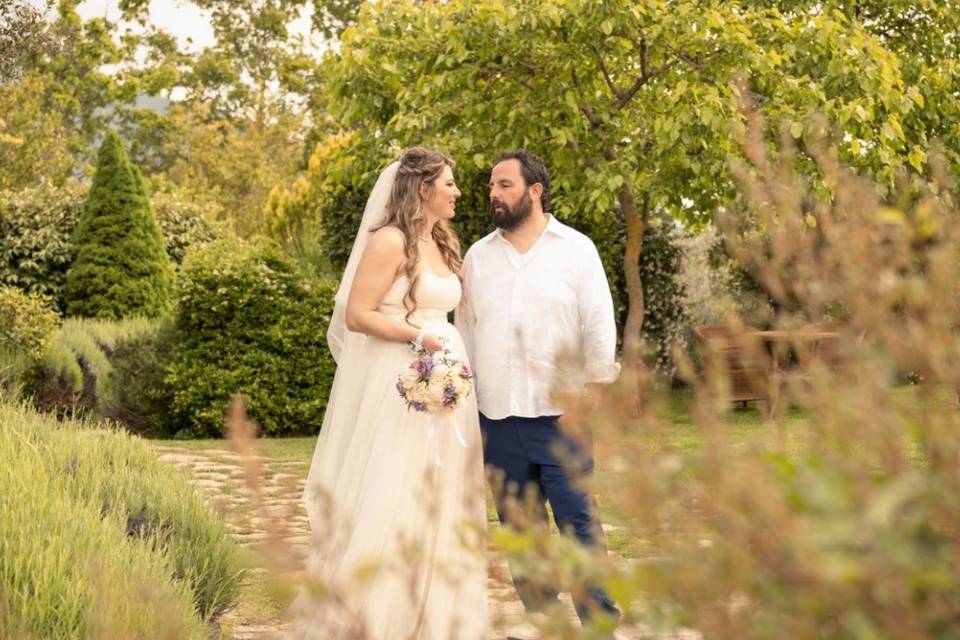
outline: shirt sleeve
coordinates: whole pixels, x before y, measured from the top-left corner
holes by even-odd
[[[475,317],[471,298],[473,286],[473,261],[469,250],[464,259],[461,269],[463,288],[460,302],[455,312],[454,323],[464,343],[467,357],[472,367],[474,362],[474,351]]]
[[[577,293],[584,353],[586,360],[586,381],[593,383],[610,383],[616,380],[620,371],[620,366],[616,361],[616,326],[613,299],[599,254],[592,242],[585,248],[584,267],[582,271]]]

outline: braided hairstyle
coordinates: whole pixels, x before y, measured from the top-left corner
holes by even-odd
[[[410,284],[403,300],[408,322],[416,306],[415,292],[419,284],[420,275],[419,271],[420,257],[418,238],[423,234],[426,224],[420,192],[420,184],[427,184],[431,196],[435,187],[435,182],[446,166],[453,168],[455,164],[451,158],[435,150],[417,146],[406,149],[401,155],[400,162],[386,209],[385,219],[374,230],[391,225],[396,227],[403,233],[405,258],[404,271]],[[448,220],[439,220],[433,226],[432,235],[448,268],[459,277],[462,260],[460,254],[460,243]]]

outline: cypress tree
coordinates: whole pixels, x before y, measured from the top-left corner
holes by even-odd
[[[156,317],[170,310],[173,285],[173,270],[166,252],[162,233],[152,210],[140,172],[131,164],[118,136],[110,131],[99,148],[97,167],[92,186],[72,238],[76,256],[67,273],[64,294],[68,315],[109,319],[119,319],[135,315]]]

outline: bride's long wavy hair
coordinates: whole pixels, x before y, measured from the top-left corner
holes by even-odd
[[[433,194],[435,183],[447,165],[452,169],[455,165],[452,159],[440,152],[422,147],[416,146],[407,149],[401,154],[399,165],[386,210],[385,219],[373,230],[392,225],[400,229],[405,239],[405,258],[404,271],[410,284],[403,301],[408,321],[415,308],[417,289],[420,277],[420,254],[418,240],[425,230],[426,222],[420,190],[421,183],[428,186],[428,197]],[[441,220],[434,223],[431,239],[435,240],[447,267],[459,277],[462,263],[459,239],[447,220]]]

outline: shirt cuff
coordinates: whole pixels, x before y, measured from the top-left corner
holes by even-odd
[[[586,367],[586,377],[588,383],[608,384],[614,382],[618,378],[621,368],[620,363],[615,362],[603,364],[591,364]]]

